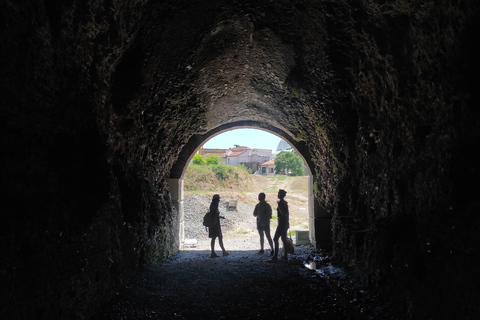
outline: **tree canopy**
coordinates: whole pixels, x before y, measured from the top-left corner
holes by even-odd
[[[282,174],[296,176],[300,176],[306,174],[303,166],[303,162],[299,155],[292,152],[282,151],[276,156],[274,161],[275,165],[275,174]]]
[[[199,153],[196,153],[192,159],[193,164],[202,165],[206,164],[209,165],[217,165],[220,163],[221,159],[218,155],[214,154],[211,154],[203,155]]]

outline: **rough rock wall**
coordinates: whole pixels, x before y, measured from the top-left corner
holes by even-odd
[[[2,155],[1,159],[2,211],[0,251],[2,258],[0,263],[1,313],[4,319],[84,319],[114,295],[124,276],[139,266],[157,261],[178,249],[178,223],[164,182],[169,171],[160,163],[171,156],[168,150],[158,150],[164,157],[154,162],[131,161],[138,151],[119,146],[130,138],[128,134],[129,119],[125,119],[116,130],[124,130],[125,134],[115,146],[108,146],[110,118],[108,108],[121,113],[132,89],[130,85],[122,87],[122,77],[134,76],[129,71],[135,72],[139,62],[136,58],[135,38],[142,22],[142,2],[128,1],[47,1],[31,2],[2,1],[0,5],[2,46],[0,63]]]
[[[478,143],[478,102],[474,38],[478,31],[478,6],[475,1],[425,1],[413,4],[408,1],[215,1],[94,1],[78,2],[49,0],[35,4],[2,1],[1,52],[2,140],[2,194],[6,197],[1,239],[1,261],[2,315],[12,318],[86,318],[98,305],[110,298],[126,273],[143,264],[153,263],[177,249],[178,223],[164,183],[179,153],[193,133],[204,133],[231,121],[260,120],[307,144],[316,167],[316,199],[334,216],[334,252],[368,281],[390,295],[412,318],[465,317],[475,312],[475,275],[478,243],[475,198],[479,190],[471,183],[478,175],[478,162],[469,154]],[[248,71],[241,59],[250,60]],[[238,93],[246,95],[240,100],[234,100]],[[216,70],[223,60],[226,69]]]
[[[479,145],[478,96],[476,92],[478,65],[474,57],[479,53],[472,41],[478,32],[478,6],[475,2],[429,1],[414,4],[407,1],[384,2],[356,1],[339,1],[329,6],[327,25],[329,44],[327,50],[336,75],[339,96],[332,117],[340,131],[326,127],[332,145],[317,151],[319,176],[317,197],[333,214],[335,254],[360,274],[366,282],[378,287],[390,296],[413,319],[431,318],[438,319],[473,318],[480,313],[475,301],[478,297],[474,290],[478,283],[475,269],[479,267],[478,234],[472,230],[478,229],[478,165],[474,165],[473,146]]]

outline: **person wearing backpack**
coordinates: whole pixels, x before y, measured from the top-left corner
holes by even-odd
[[[220,246],[222,250],[222,255],[227,256],[230,254],[225,250],[223,242],[223,236],[220,223],[220,218],[222,218],[219,211],[218,207],[220,200],[220,194],[215,194],[212,199],[210,206],[210,214],[213,215],[213,220],[215,221],[213,226],[208,228],[209,230],[209,238],[211,238],[211,258],[219,257],[214,250],[216,238],[218,237]]]
[[[258,254],[264,254],[264,235],[266,236],[271,249],[270,255],[273,256],[274,252],[273,242],[271,237],[270,230],[270,220],[272,217],[272,209],[270,205],[265,201],[266,195],[262,191],[258,196],[259,203],[255,207],[253,214],[256,218],[257,229],[260,237],[260,246],[261,248]]]

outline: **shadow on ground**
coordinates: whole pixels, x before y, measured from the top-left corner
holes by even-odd
[[[384,303],[377,301],[362,287],[353,287],[345,272],[340,273],[327,261],[328,257],[315,252],[308,246],[296,247],[297,252],[287,262],[269,263],[269,249],[262,255],[256,250],[233,250],[228,257],[209,258],[210,250],[188,249],[181,251],[159,265],[138,272],[117,295],[116,299],[108,304],[92,319],[96,320],[107,319],[249,319],[257,318],[296,319],[401,319],[393,316]],[[349,297],[349,294],[363,295],[366,299]],[[342,292],[342,281],[351,287]],[[311,269],[304,266],[312,267],[314,262],[315,267]]]

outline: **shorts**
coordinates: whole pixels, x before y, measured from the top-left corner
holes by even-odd
[[[214,227],[208,228],[209,238],[223,237],[221,227],[219,223],[217,223]]]
[[[257,221],[257,230],[270,231],[270,223],[268,222],[269,223],[264,223]]]

